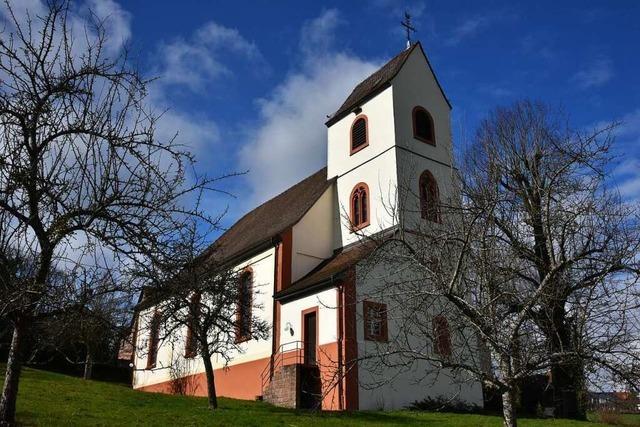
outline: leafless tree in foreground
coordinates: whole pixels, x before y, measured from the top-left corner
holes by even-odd
[[[148,316],[147,322],[140,323],[140,333],[148,334],[159,325],[158,342],[171,342],[179,352],[172,357],[192,359],[200,357],[205,369],[209,409],[218,408],[212,357],[223,361],[225,365],[243,351],[243,342],[254,339],[266,339],[270,332],[270,325],[259,312],[262,308],[255,297],[260,294],[259,285],[253,281],[253,276],[249,269],[236,269],[219,261],[215,246],[207,249],[205,237],[209,235],[196,221],[190,221],[181,231],[181,235],[175,240],[171,250],[158,260],[154,270],[147,279],[151,287],[147,289],[149,297],[143,307],[153,307],[154,316]]]
[[[452,199],[440,201],[440,223],[423,220],[406,225],[391,238],[381,239],[372,261],[386,263],[391,273],[368,271],[382,285],[371,293],[374,299],[388,301],[389,343],[378,345],[377,365],[407,370],[420,360],[439,370],[445,369],[467,373],[503,394],[504,426],[516,426],[514,395],[519,381],[534,373],[549,373],[556,400],[556,415],[567,417],[584,417],[585,380],[600,374],[640,389],[639,352],[638,246],[640,242],[637,209],[624,203],[606,178],[612,161],[613,125],[584,134],[566,127],[560,115],[543,105],[522,101],[510,107],[497,109],[481,125],[472,149],[465,155]],[[450,324],[452,351],[442,351],[448,339],[442,337],[442,317]],[[479,359],[482,347],[488,348],[493,367]]]
[[[0,405],[0,424],[13,424],[25,340],[43,301],[50,297],[49,274],[55,268],[64,270],[65,259],[77,246],[96,245],[111,253],[112,262],[121,266],[143,262],[149,254],[163,251],[164,240],[174,232],[182,218],[203,215],[185,206],[191,191],[208,187],[211,181],[196,178],[195,183],[187,181],[185,172],[192,162],[190,155],[173,140],[160,141],[154,136],[158,117],[146,109],[145,100],[147,84],[124,55],[113,58],[107,56],[105,23],[94,21],[73,33],[68,2],[50,1],[45,16],[27,16],[26,22],[17,18],[10,4],[6,3],[7,16],[0,39],[0,205],[4,235],[9,237],[3,259],[11,259],[13,254],[26,253],[33,260],[28,271],[4,266],[0,312],[13,325],[13,336]],[[111,291],[131,292],[130,284],[124,281]]]

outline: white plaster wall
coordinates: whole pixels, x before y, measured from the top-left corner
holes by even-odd
[[[358,357],[362,359],[358,367],[359,385],[359,408],[363,410],[398,409],[408,406],[412,403],[429,397],[434,398],[442,396],[459,400],[482,407],[483,403],[481,384],[466,373],[453,374],[450,370],[438,369],[428,362],[423,361],[414,363],[408,372],[393,367],[386,367],[384,373],[369,369],[369,364],[376,362],[375,356],[385,349],[385,344],[364,340],[363,300],[387,303],[388,334],[390,338],[397,334],[401,326],[396,319],[403,317],[397,311],[403,308],[386,301],[379,293],[381,288],[389,287],[388,283],[399,280],[400,273],[404,276],[402,280],[406,280],[412,274],[405,269],[378,264],[374,269],[367,267],[365,271],[362,266],[357,267],[356,291],[357,295],[357,327]],[[425,340],[419,336],[402,335],[402,339],[412,343],[417,347],[414,340]],[[452,336],[453,344],[456,348],[456,337]],[[367,356],[373,357],[367,360]]]
[[[335,207],[333,195],[335,190],[331,185],[298,223],[293,226],[292,235],[292,281],[298,280],[314,268],[323,260],[331,256],[334,248],[334,215]]]
[[[156,368],[152,370],[145,369],[146,367],[149,330],[143,327],[139,331],[137,339],[138,349],[134,358],[134,366],[133,387],[137,388],[170,380],[170,366],[175,358],[184,358],[186,328],[176,332],[172,339],[161,342],[159,347]],[[235,267],[240,270],[246,267],[251,267],[253,271],[254,285],[254,296],[255,310],[259,310],[259,315],[271,325],[272,323],[275,261],[275,250],[273,248],[244,261]],[[231,354],[233,358],[229,366],[269,357],[271,353],[271,337],[261,340],[251,340],[242,344],[242,352]],[[189,361],[191,374],[205,372],[202,360],[198,357]],[[150,308],[140,314],[141,318],[140,325],[147,325],[154,308]],[[212,360],[215,369],[222,368],[225,362],[215,355]]]
[[[394,98],[392,88],[389,87],[362,105],[362,114],[366,115],[368,120],[368,129],[369,145],[351,156],[350,151],[350,139],[351,127],[356,116],[353,112],[328,128],[328,149],[327,172],[328,178],[342,175],[348,172],[353,168],[373,158],[394,145],[395,138],[394,133],[394,126],[393,103]]]
[[[392,81],[393,91],[393,109],[396,143],[419,154],[433,159],[448,165],[452,164],[451,145],[450,108],[441,92],[424,56],[419,49],[415,49],[400,71]],[[419,105],[427,109],[433,118],[436,141],[436,147],[413,138],[412,109]]]
[[[314,307],[318,307],[318,345],[332,343],[337,341],[338,325],[337,298],[338,296],[336,288],[330,288],[314,294],[292,301],[282,304],[281,309],[281,325],[280,338],[281,344],[294,341],[302,341],[302,311]],[[290,323],[294,332],[293,336],[286,329],[287,323]]]
[[[419,228],[423,221],[420,214],[419,193],[419,177],[424,170],[429,170],[437,180],[442,204],[453,203],[455,199],[452,195],[454,178],[452,167],[452,143],[450,121],[450,109],[420,49],[415,49],[393,81],[395,135],[398,147],[405,149],[398,149],[398,191],[404,228],[412,229]],[[433,117],[436,142],[435,147],[413,138],[412,109],[419,105],[427,109]]]

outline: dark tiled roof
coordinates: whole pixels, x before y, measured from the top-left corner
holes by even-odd
[[[315,287],[315,285],[328,284],[332,284],[334,279],[338,279],[340,275],[356,264],[370,254],[373,250],[375,246],[372,244],[365,243],[352,247],[343,249],[335,253],[332,257],[321,262],[318,266],[305,276],[275,295],[276,299],[288,297]]]
[[[379,69],[356,86],[351,93],[336,112],[325,123],[328,127],[335,123],[348,114],[365,101],[376,95],[383,89],[387,87],[392,79],[396,76],[404,64],[406,60],[416,48],[419,48],[425,57],[434,76],[435,74],[425,54],[419,41],[413,45],[408,49],[402,51]],[[436,82],[447,103],[451,106],[436,77]]]
[[[333,182],[333,180],[327,180],[327,171],[325,167],[268,201],[246,214],[221,236],[217,240],[206,252],[205,256],[214,255],[219,263],[239,256],[262,244],[267,243],[291,226],[298,222]]]
[[[326,123],[328,126],[336,122],[349,113],[356,107],[369,97],[376,94],[387,85],[392,78],[397,74],[406,60],[417,45],[416,43],[409,49],[404,50],[393,58],[379,69],[356,86],[340,107],[331,117]]]

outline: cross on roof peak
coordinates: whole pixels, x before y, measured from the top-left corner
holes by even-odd
[[[405,28],[407,41],[407,49],[409,49],[410,48],[412,44],[411,39],[411,33],[417,31],[412,25],[411,20],[411,16],[409,12],[405,11],[404,15],[404,19],[405,20],[401,21],[401,25]]]

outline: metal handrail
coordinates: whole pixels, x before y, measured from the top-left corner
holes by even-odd
[[[304,352],[303,354],[304,345],[302,341],[290,341],[279,346],[277,353],[271,355],[269,362],[261,374],[261,387],[262,385],[261,393],[264,394],[264,389],[272,379],[277,369],[285,365],[300,364],[302,363]],[[293,348],[286,350],[284,349],[289,347]],[[284,363],[287,362],[291,362],[292,359],[294,363]]]

